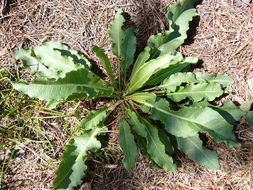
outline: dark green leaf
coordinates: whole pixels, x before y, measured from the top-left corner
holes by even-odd
[[[118,9],[114,19],[109,27],[109,36],[112,43],[112,50],[113,54],[119,58],[119,57],[123,55],[123,45],[125,37],[125,34],[123,30],[122,29],[123,23],[124,25],[125,20],[122,14],[123,12],[122,10]]]
[[[122,50],[123,59],[122,66],[123,70],[127,70],[127,69],[134,61],[134,57],[136,49],[136,37],[135,37],[133,28],[128,28],[128,29],[124,31],[125,35],[124,41],[122,47],[123,45]]]
[[[188,156],[189,158],[197,163],[202,166],[212,170],[220,170],[217,153],[213,151],[207,149],[202,146],[202,142],[199,138],[199,136],[197,133],[196,135],[185,138],[183,138],[177,137],[177,148]]]
[[[65,147],[65,148],[64,152],[62,156],[62,160],[58,169],[56,172],[56,178],[54,181],[54,189],[72,189],[76,186],[82,183],[82,178],[84,175],[84,171],[88,168],[86,167],[84,157],[85,159],[89,151],[90,151],[94,152],[101,148],[101,143],[95,137],[107,129],[105,128],[96,128],[90,131],[87,131],[76,137],[68,143]]]
[[[119,143],[123,151],[125,157],[123,161],[123,163],[128,172],[131,173],[132,171],[132,169],[135,165],[137,153],[137,147],[135,142],[134,137],[131,133],[129,124],[124,120],[121,120],[119,123],[119,128],[120,132],[119,137]]]
[[[176,170],[176,166],[177,165],[173,164],[173,158],[166,154],[164,145],[161,141],[158,134],[158,129],[150,123],[148,121],[144,120],[144,124],[146,125],[147,139],[147,150],[153,161],[159,166],[164,169],[168,171],[174,171]]]
[[[106,71],[110,79],[114,84],[115,82],[114,77],[111,65],[109,59],[105,53],[103,49],[102,49],[97,46],[93,46],[93,49],[92,49],[100,59],[102,64]]]

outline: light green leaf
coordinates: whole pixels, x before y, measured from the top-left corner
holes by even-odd
[[[49,76],[55,76],[57,75],[54,71],[49,69],[41,63],[41,61],[34,53],[32,48],[26,49],[21,48],[19,49],[15,49],[13,52],[14,55],[16,59],[21,60],[23,64],[25,67],[30,69],[31,73],[36,75],[36,76],[41,78]]]
[[[74,94],[81,93],[86,93],[88,96],[88,100],[98,96],[110,96],[114,89],[107,84],[97,76],[90,72],[84,69],[80,69],[78,70],[67,73],[65,78],[56,80],[36,80],[30,84],[26,82],[21,82],[13,83],[13,87],[17,90],[23,92],[31,97],[35,97],[40,99],[49,101],[54,100],[56,101],[61,100],[65,100],[69,97]]]
[[[150,77],[158,71],[171,65],[176,63],[177,61],[182,59],[183,58],[179,55],[181,54],[173,55],[168,54],[163,56],[162,56],[147,62],[138,67],[139,68],[134,71],[136,72],[132,72],[130,79],[130,81],[128,85],[127,92],[128,93],[132,92],[140,88],[147,82]]]
[[[183,83],[196,82],[197,82],[196,76],[192,73],[191,72],[181,73],[180,72],[172,75],[168,78],[163,81],[162,85],[158,86],[158,88],[163,89],[164,89],[168,92],[173,92],[177,90],[175,89]]]
[[[177,165],[173,164],[173,158],[166,154],[164,145],[161,141],[158,134],[158,129],[147,121],[145,120],[143,120],[145,125],[146,125],[147,139],[147,151],[151,157],[154,162],[159,166],[164,169],[168,171],[174,171],[176,170],[176,166]]]
[[[224,87],[228,86],[233,84],[234,82],[232,78],[226,74],[219,74],[221,73],[213,74],[204,73],[200,72],[196,72],[198,73],[195,73],[196,77],[198,80],[202,80],[207,81],[211,83],[211,82],[218,83]]]
[[[60,102],[61,101],[57,101],[51,100],[52,101],[48,101],[45,106],[47,109],[52,109],[56,108],[56,107]]]
[[[123,70],[127,70],[130,65],[133,64],[134,60],[134,57],[136,49],[136,38],[134,34],[134,29],[132,28],[128,28],[128,29],[124,31],[125,35],[124,41],[122,47],[122,51],[123,59],[122,66]]]
[[[246,112],[252,110],[253,108],[253,100],[250,101],[245,103],[241,105],[240,104],[240,108],[241,110]]]
[[[39,71],[44,74],[46,78],[54,79],[63,78],[65,77],[66,73],[80,69],[84,68],[89,69],[90,65],[89,61],[82,55],[78,54],[78,52],[59,42],[53,41],[49,41],[51,42],[46,42],[39,46],[34,47],[33,49],[35,56],[39,59],[36,59],[41,61],[39,62],[45,66],[51,72],[43,72],[44,70],[45,69]],[[53,75],[48,75],[51,74]]]
[[[103,107],[98,110],[92,111],[91,111],[88,116],[85,117],[81,122],[81,127],[86,130],[89,130],[93,128],[93,127],[97,127],[100,123],[106,119],[107,115],[106,110],[107,112],[107,107]]]
[[[236,141],[235,137],[233,133],[233,126],[228,123],[220,114],[210,108],[206,107],[187,107],[183,108],[178,111],[174,111],[170,109],[168,101],[162,99],[158,100],[155,104],[151,102],[143,101],[136,99],[140,103],[152,108],[152,118],[155,120],[160,120],[165,126],[166,130],[170,133],[175,136],[184,138],[195,135],[199,132],[207,132],[217,142],[226,142],[230,146],[236,146],[240,145]]]
[[[138,93],[135,93],[129,96],[126,96],[126,98],[137,102],[145,102],[154,104],[156,100],[157,97],[156,94],[147,92],[142,92]],[[147,112],[151,109],[150,108],[144,105],[141,106],[142,111]]]
[[[104,127],[102,128],[96,128],[92,130],[88,131],[87,131],[76,137],[68,143],[65,147],[65,148],[64,152],[62,156],[62,160],[58,169],[56,172],[56,178],[54,181],[53,186],[54,184],[54,189],[66,189],[70,190],[82,183],[82,178],[84,175],[84,171],[88,168],[85,164],[85,160],[88,153],[90,151],[94,152],[101,148],[101,143],[95,137],[107,129]]]
[[[143,65],[149,58],[150,57],[149,50],[150,52],[150,47],[146,47],[139,55],[136,60],[134,64],[134,66],[132,72],[132,73],[136,72],[137,69],[139,69],[139,67]]]
[[[137,153],[137,147],[135,142],[134,137],[131,133],[129,124],[124,120],[120,120],[119,125],[120,134],[119,135],[119,143],[124,153],[125,159],[124,157],[123,163],[128,172],[131,173],[132,171],[132,169],[135,165]]]
[[[196,135],[185,138],[183,138],[177,137],[177,148],[188,156],[189,158],[197,163],[202,166],[212,170],[218,170],[220,169],[218,159],[218,155],[213,151],[207,149],[202,146],[202,142],[199,138],[199,136],[197,133]]]
[[[105,69],[109,77],[113,84],[114,83],[115,85],[115,81],[112,68],[110,63],[109,59],[105,53],[103,49],[102,49],[97,46],[93,46],[93,49],[92,49],[100,59],[101,61],[101,63]]]
[[[111,23],[109,27],[109,36],[112,43],[112,50],[113,54],[119,58],[119,57],[123,55],[123,45],[125,37],[125,34],[123,30],[122,29],[123,23],[124,25],[125,20],[122,14],[123,12],[122,10],[118,9],[114,19]]]
[[[154,75],[147,81],[146,85],[153,85],[161,83],[162,81],[168,77],[169,77],[175,73],[180,72],[184,72],[188,71],[191,64],[196,64],[198,61],[199,60],[195,57],[186,57],[181,61],[166,68],[158,72]]]
[[[232,124],[235,122],[240,120],[240,119],[247,113],[243,111],[237,106],[232,102],[230,101],[225,101],[222,106],[210,106],[211,108],[215,110],[228,122]]]
[[[213,101],[216,98],[223,94],[223,91],[220,84],[214,83],[204,83],[192,84],[190,83],[183,87],[182,85],[176,92],[166,93],[166,95],[174,101],[178,102],[188,97],[189,98],[196,102],[200,101],[204,98],[205,98],[209,101]]]

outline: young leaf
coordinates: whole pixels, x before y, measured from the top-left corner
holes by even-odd
[[[129,93],[134,91],[142,87],[148,80],[152,75],[158,71],[171,65],[171,64],[175,64],[177,61],[182,59],[180,55],[179,54],[175,55],[173,55],[167,54],[156,59],[149,61],[144,64],[136,69],[131,75],[128,87],[126,91]]]
[[[84,159],[87,155],[89,150],[94,152],[101,148],[101,143],[95,137],[107,129],[105,127],[101,128],[96,128],[92,130],[88,131],[87,131],[76,137],[68,143],[65,147],[64,154],[63,152],[62,160],[58,169],[56,172],[56,178],[54,181],[54,189],[72,189],[76,186],[82,183],[82,178],[84,175],[84,171],[88,168],[86,167]]]
[[[135,52],[136,50],[136,37],[135,37],[133,28],[128,28],[128,29],[124,31],[125,35],[124,41],[122,47],[122,53],[124,60],[123,58],[122,66],[123,70],[127,70],[130,65],[133,64]]]
[[[105,53],[103,49],[102,49],[97,46],[93,46],[93,49],[92,49],[100,59],[102,64],[106,71],[111,81],[111,82],[115,84],[114,76],[113,73],[111,65],[109,59]]]
[[[181,61],[166,68],[158,72],[154,75],[147,81],[146,85],[153,85],[161,83],[163,80],[178,72],[186,72],[188,71],[191,64],[196,64],[198,61],[199,60],[195,57],[186,57]]]
[[[119,57],[123,55],[123,45],[125,37],[125,34],[123,30],[122,29],[123,23],[124,25],[125,20],[122,14],[123,12],[122,10],[118,9],[114,19],[109,27],[109,36],[112,43],[112,50],[113,54],[119,58]]]
[[[104,107],[100,108],[101,109],[95,111],[91,111],[89,115],[84,118],[81,122],[81,127],[86,130],[89,130],[93,128],[93,127],[97,127],[101,122],[105,120],[107,115],[106,113],[107,107]]]
[[[155,120],[160,120],[165,126],[166,130],[170,133],[175,136],[184,138],[195,135],[199,132],[208,132],[213,138],[216,142],[226,142],[230,146],[237,146],[239,145],[236,141],[235,137],[233,133],[233,126],[226,122],[226,120],[215,111],[210,108],[206,107],[189,107],[183,108],[178,111],[174,111],[170,109],[169,104],[166,100],[162,99],[158,100],[155,104],[151,102],[143,101],[136,99],[140,103],[152,108],[152,118]]]
[[[135,165],[137,153],[137,147],[135,142],[134,137],[131,133],[129,124],[124,120],[121,120],[119,123],[119,128],[120,132],[119,137],[119,143],[124,153],[125,159],[124,157],[123,163],[129,174],[130,173],[132,172],[132,169]]]
[[[143,102],[143,101],[155,103],[157,97],[156,94],[147,92],[142,92],[138,93],[135,93],[129,96],[126,96],[126,98],[137,102]],[[142,108],[143,112],[149,112],[150,108],[146,106],[144,104],[142,105],[141,106],[141,110]]]
[[[148,47],[146,47],[139,55],[136,60],[134,64],[134,66],[132,70],[132,73],[136,72],[137,69],[139,69],[139,67],[143,65],[149,58],[150,56],[149,51],[150,53],[150,48]]]
[[[171,157],[165,153],[165,147],[163,143],[161,141],[159,137],[157,128],[150,123],[146,120],[143,120],[145,125],[146,125],[147,139],[147,151],[151,157],[154,162],[159,166],[164,169],[168,171],[174,171],[176,170],[176,166],[177,165],[173,164],[173,160],[172,157]]]
[[[70,72],[66,74],[65,78],[56,80],[36,80],[30,84],[25,82],[21,82],[13,83],[13,87],[18,90],[30,96],[31,97],[35,97],[40,99],[49,101],[54,100],[65,100],[73,94],[81,93],[85,92],[88,96],[88,99],[91,99],[95,97],[103,95],[104,96],[109,96],[113,93],[113,88],[111,87],[98,77],[89,71],[84,69],[78,69],[80,70]]]
[[[195,73],[197,79],[200,80],[208,81],[209,83],[216,82],[214,83],[219,83],[222,87],[226,87],[233,84],[234,82],[232,78],[226,74],[221,74],[219,73],[215,74],[211,74],[199,72]]]
[[[213,101],[216,98],[223,94],[223,91],[220,84],[214,83],[204,83],[192,84],[190,83],[183,87],[180,87],[176,92],[166,93],[166,95],[174,101],[178,102],[188,97],[189,98],[196,102],[199,101],[200,101],[204,98],[205,98],[209,101]]]
[[[176,137],[177,141],[177,148],[188,156],[189,158],[197,163],[202,166],[212,170],[220,170],[217,153],[213,151],[207,149],[202,146],[202,142],[199,138],[199,136],[197,133],[196,135],[185,138]]]

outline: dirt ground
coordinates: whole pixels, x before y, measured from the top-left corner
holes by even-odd
[[[113,59],[107,34],[107,27],[118,7],[129,13],[134,24],[139,44],[138,50],[145,47],[147,38],[151,35],[165,30],[167,23],[164,18],[167,8],[175,0],[64,0],[17,0],[11,2],[9,7],[0,19],[0,67],[15,75],[19,74],[19,78],[25,78],[26,74],[21,66],[14,59],[11,52],[13,48],[37,45],[44,41],[55,40],[63,42],[96,60],[91,50],[92,45],[97,45],[105,49],[109,57]],[[109,148],[104,149],[104,153],[96,155],[90,170],[84,180],[84,184],[77,188],[85,190],[157,190],[180,189],[236,189],[249,190],[253,189],[253,132],[249,130],[245,122],[241,121],[235,128],[237,137],[242,144],[241,148],[228,148],[223,144],[217,144],[211,141],[206,143],[208,147],[217,151],[220,160],[221,170],[213,171],[200,167],[179,153],[174,154],[178,165],[178,170],[173,173],[151,168],[151,163],[139,155],[132,177],[128,175],[121,162],[122,157],[115,135],[117,131],[113,131],[110,137]],[[185,56],[197,56],[203,63],[195,69],[212,73],[220,72],[229,74],[235,81],[234,85],[228,88],[232,93],[226,98],[241,104],[253,98],[253,88],[248,83],[253,76],[253,3],[243,3],[239,0],[204,0],[196,7],[199,15],[191,25],[197,29],[191,31],[191,35],[184,46],[179,49]],[[41,190],[52,189],[55,167],[58,163],[64,145],[74,130],[73,126],[76,122],[75,117],[28,120],[26,124],[38,129],[38,135],[32,128],[26,129],[22,139],[17,137],[4,149],[0,149],[0,164],[10,156],[11,149],[15,146],[16,150],[13,158],[9,163],[7,172],[3,179],[7,189],[18,190]],[[30,103],[19,108],[20,118],[40,116],[39,108],[40,104]],[[58,107],[57,111],[64,113],[72,112],[75,102],[64,104]],[[92,105],[86,103],[80,103],[78,108],[80,113],[75,113],[79,119],[84,117],[85,108],[92,109]],[[18,120],[14,117],[0,118],[0,123],[3,128]],[[0,89],[3,91],[8,88],[3,84]],[[26,114],[30,108],[34,110],[30,115]],[[15,96],[22,97],[17,92]],[[13,104],[18,104],[12,98]],[[14,130],[21,130],[17,126]]]

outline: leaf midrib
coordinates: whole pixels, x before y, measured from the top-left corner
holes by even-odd
[[[81,144],[86,148],[82,148],[84,149],[80,152],[75,160],[79,160],[81,156],[82,159],[84,152],[88,151],[87,150],[87,146],[86,145],[88,145],[90,143],[91,139],[93,139],[98,133],[100,129],[98,127],[90,137],[86,144],[85,144],[81,141]],[[65,180],[68,175],[72,170],[72,169],[76,162],[72,165],[72,166],[67,172],[64,176],[65,177],[62,177],[60,181],[57,181],[59,182],[55,185],[55,189],[56,188]]]
[[[208,91],[204,90],[206,91],[190,91],[178,92],[166,93],[166,95],[174,95],[189,94],[200,94],[203,93],[201,94],[212,93],[220,92],[218,90],[216,91]]]
[[[59,86],[68,87],[75,87],[79,86],[83,87],[82,86],[90,88],[101,89],[110,91],[109,90],[112,88],[108,87],[104,87],[93,85],[88,84],[84,84],[68,83],[31,83],[30,85],[46,86],[57,86],[61,87]]]
[[[155,147],[158,151],[161,156],[161,158],[162,156],[164,160],[169,160],[167,159],[166,158],[165,154],[162,154],[162,153],[155,142],[149,130],[150,129],[145,130],[147,131],[148,135],[151,139],[152,140]],[[163,168],[166,164],[163,163]],[[169,163],[174,164],[172,162]],[[160,164],[159,162],[158,164]]]
[[[206,129],[214,131],[214,130],[211,129],[202,124],[190,119],[185,118],[174,114],[167,111],[159,108],[155,106],[153,106],[153,105],[146,102],[141,101],[141,103],[143,103],[145,105],[155,109],[161,112],[177,118],[184,120],[188,122],[191,122],[201,126],[205,128]],[[215,132],[223,137],[224,137],[224,135],[219,133],[220,132],[216,131]]]

